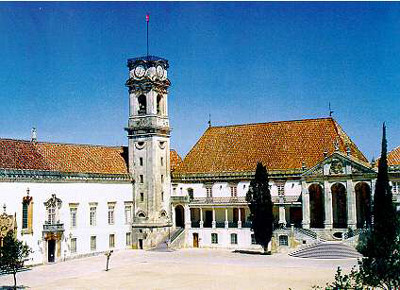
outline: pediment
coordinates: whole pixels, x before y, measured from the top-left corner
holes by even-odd
[[[351,157],[347,156],[340,152],[335,152],[302,174],[302,176],[321,176],[350,175],[376,174],[376,172],[371,168],[365,164]]]

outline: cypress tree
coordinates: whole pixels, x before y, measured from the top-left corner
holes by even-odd
[[[272,206],[273,206],[269,187],[268,174],[266,167],[259,162],[257,166],[254,179],[250,183],[249,189],[246,195],[246,200],[249,204],[250,212],[250,220],[253,222],[251,227],[254,232],[256,243],[262,246],[265,254],[267,251],[269,242],[271,241],[273,228],[273,221]]]

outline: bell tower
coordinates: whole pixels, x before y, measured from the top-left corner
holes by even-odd
[[[152,248],[165,239],[168,235],[171,224],[170,195],[170,132],[168,112],[168,89],[171,83],[167,77],[169,65],[167,60],[159,57],[150,56],[128,59],[129,77],[126,84],[129,90],[129,117],[127,130],[128,134],[129,170],[135,181],[133,189],[133,196],[135,212],[132,225],[133,237],[133,246],[139,248]]]

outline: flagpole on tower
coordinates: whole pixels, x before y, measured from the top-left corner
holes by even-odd
[[[149,14],[146,15],[147,32],[147,58],[149,55]]]

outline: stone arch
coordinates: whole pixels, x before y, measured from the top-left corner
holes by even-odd
[[[147,111],[147,103],[146,96],[142,94],[138,98],[138,115],[146,115]]]
[[[356,201],[357,223],[357,228],[361,228],[365,226],[370,226],[371,224],[371,189],[368,183],[364,182],[358,182],[355,187]]]
[[[324,218],[325,214],[324,199],[323,190],[320,184],[311,184],[308,189],[310,198],[310,227],[315,228],[323,228],[324,226]]]
[[[140,218],[146,218],[146,215],[144,211],[140,210],[137,212],[137,216]]]
[[[336,183],[331,186],[332,200],[333,223],[333,227],[336,228],[346,228],[347,226],[347,201],[346,190],[345,186],[341,183]]]
[[[178,205],[176,206],[175,207],[175,226],[178,227],[184,227],[184,209],[182,205]]]

